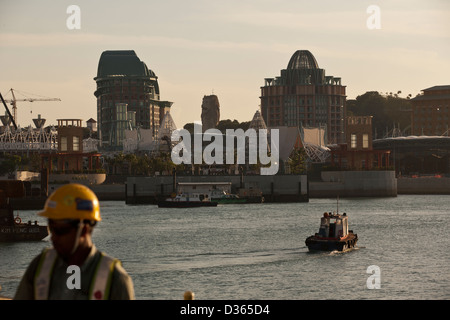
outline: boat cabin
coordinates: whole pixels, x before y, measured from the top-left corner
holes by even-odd
[[[321,220],[320,229],[319,227],[319,232],[316,236],[327,238],[332,238],[345,237],[349,234],[348,227],[348,218],[345,212],[343,215],[338,214],[334,214],[325,212]]]
[[[231,193],[231,189],[232,183],[230,182],[177,182],[177,193],[197,193],[210,194],[214,192],[220,192]]]
[[[211,200],[209,194],[205,193],[180,193],[173,197],[168,199],[168,200],[173,201],[187,202],[192,201],[198,202],[199,201],[209,201]]]

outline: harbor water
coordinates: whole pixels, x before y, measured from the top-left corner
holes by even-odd
[[[186,289],[194,291],[196,300],[233,300],[368,299],[450,299],[450,238],[448,230],[450,215],[450,196],[430,195],[400,195],[392,198],[366,198],[340,199],[338,209],[336,199],[311,199],[306,203],[229,204],[202,208],[159,208],[154,205],[127,205],[121,201],[101,202],[102,220],[94,230],[93,240],[99,249],[121,260],[134,282],[136,299],[167,300],[181,300]],[[350,227],[359,237],[357,249],[343,253],[334,252],[310,253],[305,245],[305,239],[319,230],[320,218],[324,212],[337,211],[348,214]],[[51,246],[50,239],[38,242],[0,243],[0,295],[12,297],[29,262],[45,247]],[[20,211],[20,215],[23,221],[33,220],[46,225],[46,220],[36,216],[37,211]]]

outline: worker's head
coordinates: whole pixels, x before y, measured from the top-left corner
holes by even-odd
[[[96,223],[101,220],[100,213],[99,202],[97,197],[94,192],[84,185],[78,184],[66,184],[53,192],[48,198],[45,203],[44,210],[38,213],[41,216],[48,218],[48,224],[53,244],[56,250],[62,255],[67,257],[74,253],[78,247],[81,239],[82,244],[86,237],[89,242],[92,229]]]

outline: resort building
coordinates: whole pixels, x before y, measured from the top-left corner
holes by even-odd
[[[41,155],[41,171],[46,168],[50,173],[55,172],[80,172],[86,170],[97,170],[101,168],[100,158],[101,154],[94,152],[86,153],[83,148],[83,134],[82,119],[58,119],[57,136],[57,152],[43,153]]]
[[[355,170],[370,170],[375,168],[382,169],[390,168],[390,150],[378,149],[374,151],[372,137],[372,116],[352,116],[350,117],[346,117],[346,143],[335,146],[331,149],[331,155],[330,159],[332,167],[336,167],[340,169]]]
[[[265,84],[261,89],[261,109],[262,115],[268,127],[282,126],[315,127],[326,127],[326,138],[328,144],[345,143],[345,125],[344,120],[346,112],[346,87],[342,85],[341,78],[325,75],[325,69],[320,69],[314,56],[308,50],[299,50],[292,55],[286,69],[281,70],[281,76],[265,79]]]
[[[141,61],[133,50],[124,51],[103,51],[99,61],[97,75],[94,79],[97,84],[97,89],[94,93],[97,99],[97,127],[102,148],[106,150],[122,150],[125,137],[125,130],[134,128],[151,129],[152,135],[156,137],[161,122],[166,112],[170,110],[172,102],[160,100],[160,91],[156,74]]]
[[[437,136],[448,135],[450,124],[450,85],[442,85],[440,86],[435,86],[422,90],[422,94],[412,99],[412,106],[411,121],[412,135],[419,136]]]

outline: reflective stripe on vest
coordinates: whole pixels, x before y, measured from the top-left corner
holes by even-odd
[[[109,291],[111,284],[112,275],[115,267],[115,264],[118,263],[118,260],[107,256],[101,253],[100,261],[98,262],[94,276],[94,281],[91,282],[91,287],[89,293],[90,300],[101,300],[109,298]]]
[[[99,300],[108,299],[112,276],[116,263],[120,263],[119,260],[107,256],[101,252],[101,257],[95,268],[96,269],[92,280],[91,281],[91,286],[89,292],[89,300]],[[52,248],[53,249],[45,249],[43,252],[36,271],[35,278],[35,300],[44,300],[48,299],[51,278],[54,266],[57,258],[57,254],[56,250]]]
[[[48,298],[48,294],[49,290],[51,276],[55,262],[56,262],[57,254],[56,250],[52,249],[44,249],[36,271],[34,282],[35,281],[34,289],[35,287],[35,300],[44,300]]]

